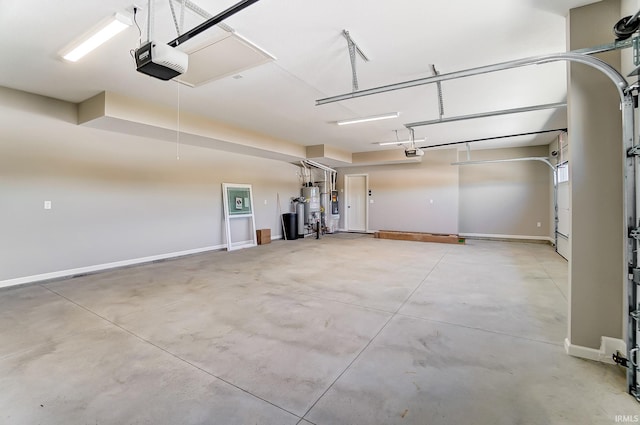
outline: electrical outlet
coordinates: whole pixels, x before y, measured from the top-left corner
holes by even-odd
[[[44,201],[44,208],[45,210],[49,210],[52,209],[52,202],[50,201]]]

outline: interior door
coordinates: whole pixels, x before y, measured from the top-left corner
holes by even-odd
[[[367,189],[367,179],[366,175],[346,175],[346,209],[347,209],[346,216],[347,217],[346,224],[348,231],[363,232],[367,231],[366,201]]]

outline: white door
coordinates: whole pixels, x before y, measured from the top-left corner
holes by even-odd
[[[345,175],[346,199],[346,226],[348,231],[363,232],[367,232],[367,213],[366,209],[367,191],[367,175]]]
[[[558,195],[557,199],[558,211],[558,223],[557,246],[557,252],[569,261],[570,258],[570,221],[571,217],[570,212],[570,186],[568,168],[568,161],[558,166]]]

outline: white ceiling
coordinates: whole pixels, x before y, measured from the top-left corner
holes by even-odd
[[[75,64],[64,62],[57,52],[101,20],[116,12],[132,11],[134,0],[86,1],[6,0],[0,1],[0,85],[78,103],[104,90],[176,107],[302,145],[328,144],[354,152],[398,148],[377,146],[377,142],[395,140],[394,129],[405,140],[408,136],[404,123],[436,119],[439,115],[436,86],[424,86],[315,107],[315,99],[351,92],[351,70],[346,41],[341,34],[345,28],[371,59],[367,64],[358,59],[358,77],[361,89],[429,76],[431,64],[435,64],[440,74],[530,56],[565,51],[566,14],[570,8],[595,2],[591,0],[470,0],[448,1],[407,0],[385,1],[357,0],[262,0],[224,21],[237,32],[276,57],[276,61],[242,72],[240,80],[230,76],[195,88],[158,80],[136,72],[130,52],[138,43],[138,30],[133,26]],[[566,97],[566,72],[564,63],[554,63],[443,82],[445,117],[565,101]],[[418,145],[436,144],[555,128],[566,127],[566,112],[549,110],[416,128],[416,138],[427,137],[427,142]],[[166,42],[176,37],[167,0],[156,0],[155,41]],[[400,111],[399,119],[337,127],[336,120]],[[547,144],[554,136],[550,135],[504,139],[489,146]],[[213,15],[232,5],[237,0],[193,0]],[[188,11],[187,24],[191,27],[203,20]],[[146,13],[137,16],[146,39]],[[185,44],[198,42],[198,38],[213,36],[218,28]],[[146,8],[146,0],[135,1]]]

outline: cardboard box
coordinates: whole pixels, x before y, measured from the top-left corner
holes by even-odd
[[[271,242],[271,229],[258,229],[257,231],[256,229],[257,237],[257,241],[258,245],[260,245],[267,244]]]

